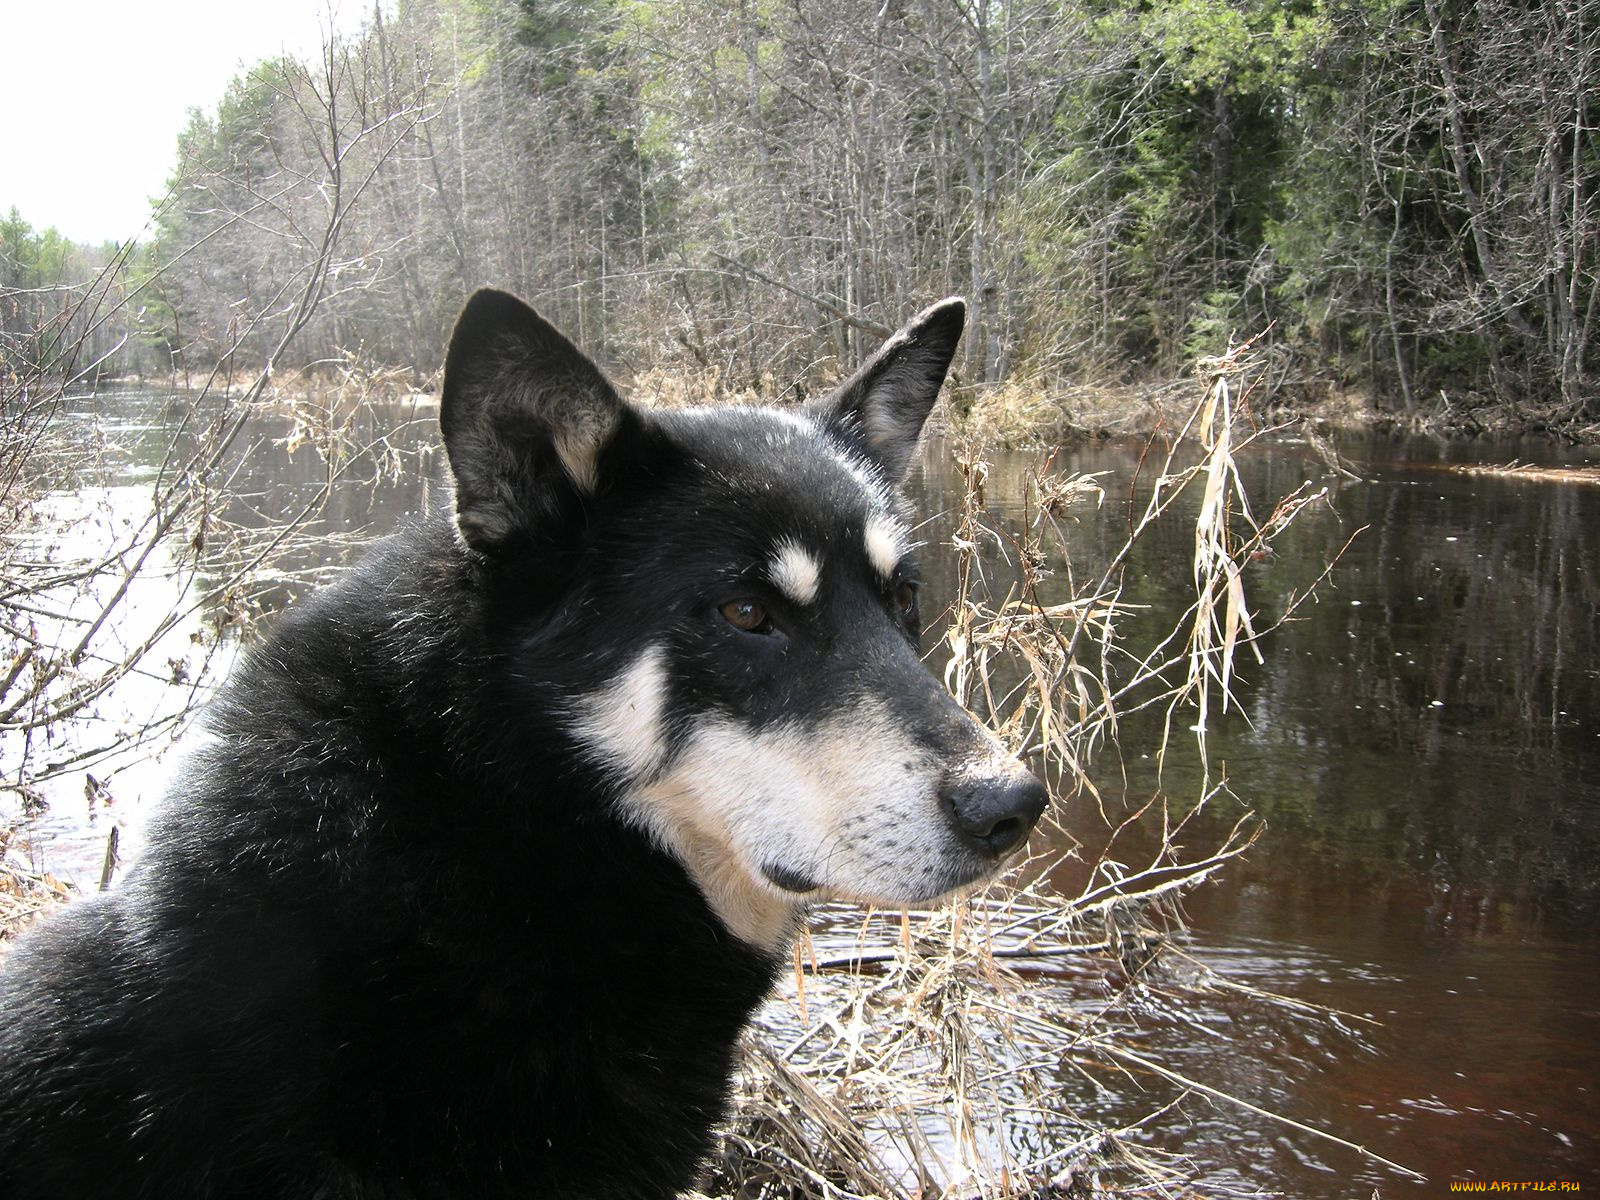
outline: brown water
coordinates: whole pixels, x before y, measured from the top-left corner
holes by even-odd
[[[1260,448],[1241,464],[1257,505],[1310,477],[1333,486],[1333,510],[1307,515],[1253,571],[1252,594],[1266,617],[1363,526],[1316,603],[1272,637],[1237,687],[1244,713],[1217,721],[1211,740],[1241,804],[1216,810],[1194,840],[1216,835],[1247,806],[1267,820],[1255,849],[1188,900],[1189,948],[1228,978],[1377,1021],[1298,1021],[1241,996],[1209,993],[1181,1016],[1152,1005],[1137,1015],[1146,1045],[1179,1071],[1372,1149],[1424,1175],[1424,1184],[1309,1136],[1195,1096],[1143,1134],[1151,1145],[1188,1154],[1204,1194],[1276,1194],[1304,1198],[1447,1195],[1451,1180],[1600,1184],[1600,557],[1600,488],[1448,474],[1444,461],[1598,461],[1540,445],[1455,445],[1368,437],[1340,446],[1364,482],[1323,481],[1321,462],[1293,441]],[[133,393],[80,404],[76,418],[99,431],[103,451],[62,482],[94,492],[105,512],[138,511],[174,412],[172,398]],[[423,502],[415,463],[400,482],[372,484],[357,470],[259,599],[270,609],[347,556],[352,536],[382,533]],[[81,779],[71,775],[50,791],[48,866],[92,880],[108,823],[121,822],[137,844],[138,795],[159,772],[110,764],[118,808],[85,814]],[[294,508],[321,483],[325,468],[308,448],[286,455],[283,422],[263,420],[235,481],[234,518],[262,526]],[[1078,570],[1093,569],[1123,540],[1138,447],[1100,444],[1062,453],[1056,469],[1105,472],[1106,506],[1077,513],[1071,550]],[[1168,626],[1187,601],[1192,536],[1178,526],[1144,544],[1130,567],[1130,592]],[[1102,759],[1099,782],[1111,798],[1136,802],[1155,791],[1152,725],[1124,724],[1121,760]],[[1066,1099],[1109,1120],[1145,1114],[1175,1091],[1158,1079],[1128,1081]],[[988,495],[1000,521],[1017,519],[1022,477],[1039,455],[998,456]],[[954,478],[936,446],[924,469],[925,508],[954,507]],[[1195,793],[1196,764],[1170,757],[1160,786],[1177,798]],[[159,690],[149,680],[103,715],[114,722],[160,704]],[[1041,982],[1100,1003],[1103,980],[1070,971]],[[1067,816],[1073,834],[1092,849],[1106,830],[1087,810]],[[932,597],[949,596],[940,554],[928,553]],[[410,409],[376,415],[377,422],[418,418]]]
[[[1140,1022],[1166,1063],[1187,1075],[1369,1148],[1426,1176],[1422,1183],[1236,1108],[1191,1098],[1181,1119],[1149,1133],[1150,1143],[1191,1154],[1206,1188],[1307,1197],[1446,1195],[1453,1180],[1600,1184],[1600,574],[1600,488],[1448,473],[1447,461],[1600,461],[1536,444],[1457,445],[1363,437],[1339,447],[1365,481],[1324,480],[1321,462],[1293,441],[1263,448],[1242,462],[1256,511],[1306,478],[1333,485],[1333,511],[1306,514],[1248,581],[1264,619],[1362,527],[1315,604],[1273,635],[1236,688],[1245,713],[1215,722],[1210,745],[1242,803],[1216,807],[1189,840],[1217,839],[1247,806],[1267,823],[1253,851],[1187,900],[1191,949],[1228,978],[1376,1020],[1331,1027],[1285,1019],[1246,999],[1202,995],[1182,1021],[1154,1010]],[[1058,457],[1059,469],[1108,472],[1106,507],[1080,515],[1070,553],[1081,571],[1099,566],[1124,537],[1138,447],[1094,446]],[[1153,607],[1150,627],[1169,626],[1191,595],[1192,534],[1177,525],[1146,543],[1133,559],[1129,593]],[[1123,756],[1096,771],[1102,788],[1136,803],[1159,788],[1148,752],[1160,735],[1151,721],[1123,724]],[[1004,513],[1036,455],[998,461],[989,502]],[[1151,1080],[1103,1104],[1112,1119],[1134,1117],[1173,1090]],[[1169,755],[1160,786],[1176,799],[1198,792],[1195,756]],[[1104,825],[1086,812],[1066,824],[1091,849],[1105,841]],[[936,493],[955,486],[932,472]]]

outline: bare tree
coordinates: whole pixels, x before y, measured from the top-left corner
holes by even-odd
[[[0,635],[7,641],[0,687],[0,731],[5,735],[5,786],[25,793],[43,779],[119,747],[155,737],[186,714],[182,705],[137,728],[102,730],[103,739],[41,761],[38,740],[88,711],[124,679],[152,669],[150,654],[186,618],[235,586],[294,528],[292,520],[269,541],[200,587],[199,570],[218,531],[221,498],[240,451],[239,438],[273,374],[299,336],[327,317],[324,309],[381,280],[366,254],[351,252],[347,244],[352,215],[395,148],[430,112],[421,102],[381,111],[366,91],[348,47],[332,41],[315,65],[282,60],[261,77],[256,98],[272,101],[273,140],[259,142],[260,156],[232,179],[219,176],[215,164],[188,162],[180,173],[178,195],[195,206],[167,224],[190,233],[132,289],[123,290],[109,269],[84,286],[62,321],[35,329],[33,338],[54,343],[75,336],[69,352],[31,356],[0,383],[0,411],[5,420],[0,455],[8,530],[0,554]],[[82,431],[63,422],[65,402],[88,382],[94,358],[85,351],[98,327],[138,306],[161,286],[198,286],[186,277],[218,244],[231,246],[241,268],[236,276],[205,280],[217,307],[193,310],[191,327],[209,362],[181,420],[173,427],[143,515],[128,526],[112,525],[103,541],[41,544],[27,523],[49,481],[41,466],[51,456],[83,452],[69,442]],[[130,614],[130,597],[152,573],[167,577],[165,607]],[[193,342],[176,346],[179,354],[195,359]]]

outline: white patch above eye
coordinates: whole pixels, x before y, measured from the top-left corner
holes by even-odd
[[[903,525],[889,515],[879,512],[868,517],[865,532],[865,546],[869,560],[882,578],[887,581],[892,578],[897,566],[910,548],[908,535]]]
[[[814,556],[794,541],[788,540],[779,545],[769,565],[768,574],[774,585],[797,603],[803,605],[812,603],[819,593],[821,580],[821,565]]]
[[[668,688],[665,655],[661,646],[650,646],[623,673],[593,695],[579,702],[573,733],[592,755],[623,779],[632,782],[645,778],[660,766],[666,752],[663,723]]]

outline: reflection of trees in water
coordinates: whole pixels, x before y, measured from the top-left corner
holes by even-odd
[[[314,509],[295,536],[277,543],[266,563],[252,573],[248,594],[233,598],[257,614],[271,613],[328,580],[366,544],[423,511],[431,501],[432,489],[428,450],[436,441],[433,409],[410,400],[364,402],[358,411],[340,416],[333,442],[296,437],[301,427],[291,412],[264,413],[255,424],[251,445],[239,457],[218,522],[223,533],[208,552],[202,569],[209,580],[231,575],[237,561],[254,555],[260,546],[275,538],[286,520],[314,503]]]
[[[1600,587],[1600,488],[1452,475],[1422,461],[1368,469],[1371,482],[1339,485],[1332,513],[1310,513],[1278,540],[1275,555],[1251,564],[1253,596],[1280,602],[1365,525],[1316,603],[1263,644],[1264,665],[1244,664],[1239,692],[1245,715],[1220,721],[1213,745],[1245,802],[1268,819],[1268,838],[1226,887],[1267,876],[1286,896],[1309,886],[1328,903],[1348,888],[1364,904],[1405,903],[1446,923],[1582,915],[1600,906]],[[1091,572],[1126,532],[1121,506],[1138,462],[1136,447],[1087,447],[1057,461],[1065,469],[1106,472],[1106,507],[1081,518],[1072,534],[1073,570]],[[1192,540],[1178,526],[1153,530],[1131,566],[1125,599],[1150,605],[1150,627],[1167,626],[1191,597]],[[1322,469],[1316,459],[1287,444],[1242,460],[1252,494],[1274,495]],[[1121,737],[1130,798],[1156,787],[1153,760],[1138,757],[1159,740],[1159,721],[1147,715],[1128,719]],[[1174,796],[1192,794],[1197,762],[1170,752],[1163,783]],[[1021,492],[1010,481],[1031,458],[1000,464],[989,492],[999,507]],[[1368,457],[1396,460],[1397,446],[1375,441]],[[1101,771],[1103,784],[1120,790],[1115,770]],[[1430,458],[1436,447],[1419,444],[1408,451]]]
[[[1532,910],[1592,907],[1600,897],[1597,867],[1595,712],[1600,712],[1600,690],[1593,672],[1600,590],[1595,533],[1600,495],[1587,489],[1456,477],[1424,472],[1346,491],[1346,519],[1372,525],[1366,548],[1357,547],[1340,580],[1341,595],[1361,603],[1332,604],[1288,640],[1301,642],[1299,660],[1281,666],[1270,681],[1276,720],[1248,737],[1269,752],[1284,745],[1311,747],[1319,765],[1302,819],[1342,861],[1380,877],[1415,875],[1428,881],[1431,903],[1443,918],[1464,919],[1504,901]],[[1308,824],[1315,820],[1340,826],[1342,837]]]

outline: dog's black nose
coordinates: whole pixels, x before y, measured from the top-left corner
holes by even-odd
[[[995,858],[1003,857],[1021,845],[1047,805],[1048,793],[1042,784],[1030,774],[1020,771],[1003,779],[964,778],[946,786],[943,795],[960,833],[976,849]]]

